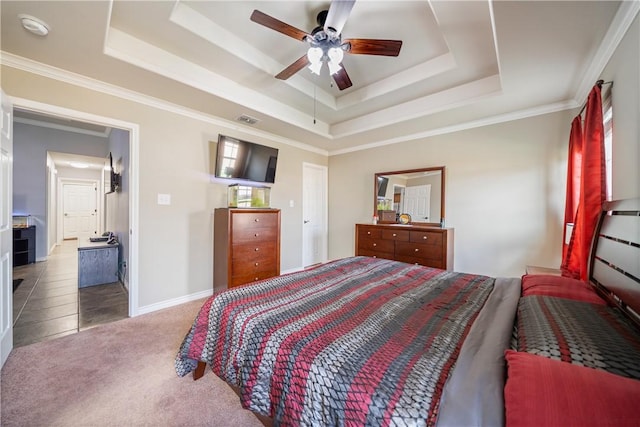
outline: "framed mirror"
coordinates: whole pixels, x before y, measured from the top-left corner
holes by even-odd
[[[403,224],[414,224],[436,226],[440,226],[444,223],[445,213],[445,166],[416,169],[375,173],[374,178],[374,211],[373,215],[378,217],[378,222],[384,224],[398,223]]]

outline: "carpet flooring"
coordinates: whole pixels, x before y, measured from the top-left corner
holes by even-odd
[[[174,371],[174,358],[183,339],[204,300],[199,300],[148,314],[111,323],[57,339],[15,348],[2,369],[0,388],[1,412],[0,425],[5,426],[224,426],[264,426],[251,412],[243,409],[237,396],[229,386],[209,371],[196,382],[189,376],[179,378]]]

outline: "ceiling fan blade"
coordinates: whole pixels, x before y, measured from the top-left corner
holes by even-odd
[[[351,46],[346,51],[352,54],[383,55],[381,56],[398,56],[402,45],[402,41],[398,40],[365,39],[345,39],[343,45],[348,43]]]
[[[307,32],[303,31],[292,26],[255,9],[250,17],[251,21],[255,22],[269,28],[298,40],[303,41],[308,34]]]
[[[341,64],[343,68],[333,75],[333,78],[337,85],[340,90],[343,90],[348,88],[352,86],[352,83],[345,69],[343,64]]]
[[[281,80],[286,80],[299,71],[309,64],[308,56],[305,54],[293,63],[283,70],[277,75],[275,77]]]
[[[341,34],[342,30],[353,7],[355,0],[333,0],[330,6],[324,26],[325,33],[331,27],[337,34]]]

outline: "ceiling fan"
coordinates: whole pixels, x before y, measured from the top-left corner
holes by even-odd
[[[279,73],[275,77],[282,80],[286,80],[306,66],[313,72],[319,76],[323,61],[327,62],[330,71],[339,89],[343,90],[353,85],[342,63],[343,53],[388,56],[398,56],[403,42],[399,40],[366,39],[356,38],[342,40],[341,33],[356,0],[333,0],[328,10],[321,11],[317,16],[318,25],[310,34],[255,9],[250,18],[254,22],[306,43],[309,45],[308,52]]]

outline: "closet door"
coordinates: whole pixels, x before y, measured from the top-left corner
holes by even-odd
[[[12,252],[13,238],[12,215],[12,163],[13,159],[12,126],[12,105],[4,92],[0,92],[0,135],[0,247],[0,367],[4,364],[13,347],[13,334],[12,325],[13,321],[12,302],[13,285],[12,278]]]

